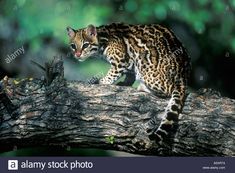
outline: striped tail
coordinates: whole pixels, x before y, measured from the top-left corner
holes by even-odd
[[[178,123],[179,113],[181,112],[183,105],[185,94],[185,89],[184,87],[180,87],[176,89],[172,92],[172,95],[170,100],[165,110],[165,113],[159,126],[159,127],[150,134],[149,137],[151,140],[155,140],[158,142],[164,140],[169,134],[173,129],[173,126]]]

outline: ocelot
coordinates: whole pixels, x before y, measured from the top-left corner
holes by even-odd
[[[161,94],[170,97],[168,105],[165,109],[165,113],[159,126],[156,125],[156,116],[151,120],[147,129],[146,129],[150,139],[153,140],[160,141],[166,138],[171,130],[174,124],[177,124],[179,115],[182,109],[184,102],[187,83],[190,71],[190,59],[186,52],[186,51],[182,44],[177,38],[172,31],[163,26],[157,24],[141,25],[134,25],[118,23],[113,23],[113,24],[96,27],[92,25],[77,30],[67,27],[67,32],[70,39],[70,46],[75,56],[80,62],[91,56],[100,55],[104,56],[111,65],[110,69],[105,77],[99,80],[99,84],[114,84],[122,75],[126,74],[126,77],[122,85],[132,85],[135,80],[139,80],[140,82],[139,89],[155,94]]]

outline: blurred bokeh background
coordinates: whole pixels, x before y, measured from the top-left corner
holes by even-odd
[[[138,0],[42,0],[38,1],[34,0],[0,0],[0,80],[6,75],[13,77],[40,77],[43,73],[29,61],[32,59],[42,64],[53,59],[55,57],[63,57],[65,66],[65,77],[70,80],[78,80],[87,81],[97,74],[105,74],[109,68],[109,64],[101,60],[94,57],[89,59],[85,62],[79,63],[71,56],[68,44],[68,40],[65,28],[68,26],[75,28],[81,28],[85,27],[89,24],[93,24],[97,26],[114,22],[121,22],[135,24],[141,24],[156,23],[164,25],[172,29],[185,46],[192,61],[192,71],[190,87],[193,91],[199,88],[212,88],[221,92],[223,96],[235,98],[235,79],[234,75],[235,67],[235,0]],[[47,155],[49,151],[54,155],[90,155],[107,155],[111,154],[104,151],[68,149],[61,148],[60,150],[42,149],[30,149],[1,154],[5,155]]]

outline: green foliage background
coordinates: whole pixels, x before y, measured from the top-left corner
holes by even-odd
[[[78,0],[65,0],[43,0],[39,1],[31,0],[10,0],[1,2],[1,12],[3,16],[7,16],[7,20],[17,20],[22,31],[17,35],[16,40],[20,43],[36,36],[40,33],[46,34],[50,34],[66,44],[66,34],[64,34],[64,28],[66,25],[71,25],[78,28],[84,27],[91,23],[97,25],[118,21],[129,23],[171,23],[173,20],[185,23],[192,31],[199,35],[208,32],[207,39],[213,40],[221,46],[221,44],[235,52],[235,35],[234,30],[235,26],[234,17],[235,0],[229,0],[225,1],[219,0],[194,0],[190,1],[186,0],[136,0]],[[35,50],[40,46],[35,43]],[[220,40],[226,40],[222,44]],[[3,21],[0,25],[4,25]]]
[[[89,24],[100,25],[114,22],[137,23],[157,23],[165,25],[171,28],[183,43],[188,51],[192,61],[193,68],[190,88],[195,89],[202,87],[212,87],[222,92],[226,96],[235,98],[235,80],[230,77],[234,74],[235,62],[235,0],[131,0],[39,0],[2,0],[0,3],[0,70],[1,78],[6,75],[16,77],[31,76],[36,77],[41,75],[39,70],[32,66],[29,62],[31,58],[40,63],[47,61],[55,56],[62,56],[65,60],[65,75],[67,79],[73,79],[86,81],[95,75],[107,72],[109,65],[101,60],[92,58],[83,63],[79,63],[72,58],[69,54],[67,34],[65,30],[66,26],[71,26],[75,28],[80,28],[85,27]],[[5,57],[13,52],[23,45],[26,53],[17,58],[9,64],[6,64]]]

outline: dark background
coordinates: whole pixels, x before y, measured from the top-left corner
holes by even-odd
[[[6,75],[18,78],[39,77],[43,74],[41,70],[30,63],[31,59],[42,64],[56,57],[64,57],[65,77],[70,80],[76,80],[89,81],[95,74],[106,74],[109,67],[107,63],[94,57],[82,63],[77,62],[70,54],[67,35],[65,29],[68,25],[74,28],[80,28],[85,27],[89,24],[93,24],[97,26],[114,22],[120,22],[136,24],[145,23],[143,24],[156,23],[164,25],[172,29],[187,49],[192,61],[192,72],[190,84],[190,89],[195,90],[199,88],[212,88],[218,90],[223,96],[235,98],[235,79],[234,75],[235,65],[235,0],[138,0],[63,0],[42,0],[38,1],[28,0],[0,0],[0,80]],[[78,151],[74,149],[61,148],[59,149],[31,149],[15,152],[6,153],[2,155],[47,155],[49,150],[51,155],[68,155],[66,154],[83,155],[85,152],[92,155],[97,154],[105,155],[105,151]],[[7,63],[6,58],[13,55],[22,47],[24,48],[24,53],[19,54]]]

